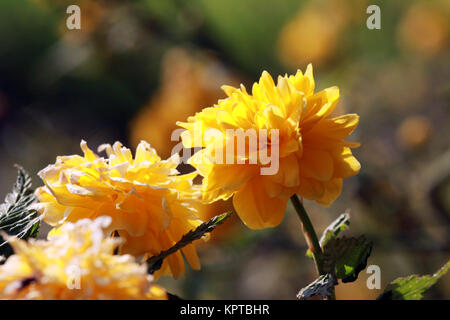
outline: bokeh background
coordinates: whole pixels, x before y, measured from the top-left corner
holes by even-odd
[[[342,95],[337,112],[357,112],[362,119],[351,140],[362,142],[362,147],[354,152],[362,164],[361,174],[345,181],[343,195],[328,209],[307,201],[305,205],[320,232],[343,211],[350,208],[352,217],[347,235],[365,234],[375,244],[369,263],[381,266],[382,288],[394,278],[415,273],[433,273],[450,258],[450,90],[449,1],[441,0],[412,1],[346,0],[160,0],[121,1],[117,0],[0,0],[0,197],[7,193],[15,179],[14,163],[19,163],[33,174],[35,187],[41,184],[36,173],[60,155],[80,153],[79,140],[86,139],[92,148],[119,140],[134,148],[141,139],[149,141],[163,157],[168,157],[175,142],[169,141],[176,122],[212,104],[225,95],[219,90],[222,84],[250,86],[265,69],[274,75],[294,72],[312,62],[315,69],[316,84],[320,89],[338,84]],[[315,278],[313,263],[304,254],[306,247],[296,215],[289,205],[283,224],[275,229],[256,231],[247,230],[237,218],[218,228],[208,243],[200,245],[202,271],[188,270],[185,279],[163,278],[159,280],[168,290],[185,298],[200,299],[293,299],[297,291]],[[337,299],[372,299],[381,292],[366,288],[367,274],[363,271],[358,282],[337,286]],[[75,3],[81,7],[81,30],[69,31],[66,27],[66,7]],[[382,30],[368,30],[366,9],[372,3],[381,7]],[[450,299],[450,278],[446,275],[426,298]],[[229,209],[230,203],[217,203],[207,212],[202,212],[205,218]]]

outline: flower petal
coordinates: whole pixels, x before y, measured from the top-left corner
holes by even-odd
[[[334,179],[332,180],[324,183],[324,193],[322,197],[316,201],[319,203],[325,206],[329,206],[335,201],[342,191],[343,179]]]
[[[353,155],[351,149],[347,147],[343,147],[342,149],[334,151],[333,155],[334,163],[334,177],[345,178],[356,175],[359,171],[361,167],[359,162]]]
[[[304,147],[303,153],[300,162],[300,175],[307,178],[311,178],[316,179],[320,181],[328,181],[332,179],[333,175],[334,166],[333,159],[331,155],[328,151],[312,148],[308,147],[309,148]]]
[[[252,229],[261,229],[270,227],[274,227],[280,224],[283,219],[288,199],[273,198],[269,198],[263,189],[263,187],[258,178],[248,183],[235,194],[233,200],[233,204],[237,213],[246,226]]]

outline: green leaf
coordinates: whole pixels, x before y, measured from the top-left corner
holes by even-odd
[[[423,298],[423,294],[438,281],[441,277],[445,275],[450,268],[450,260],[439,270],[435,274],[431,275],[426,275],[422,276],[414,275],[407,277],[398,278],[390,283],[385,289],[383,293],[376,300],[419,300]]]
[[[337,286],[337,281],[334,275],[330,273],[322,275],[313,282],[306,287],[300,290],[297,295],[297,299],[303,300],[311,297],[315,295],[319,295],[323,298],[331,297],[333,294],[333,289],[336,284]]]
[[[323,267],[326,273],[327,272],[335,274],[337,278],[342,280],[343,283],[356,281],[360,271],[364,270],[367,264],[367,260],[370,255],[372,248],[372,243],[370,242],[363,236],[357,238],[351,237],[349,238],[345,237],[332,239],[324,246]]]
[[[148,272],[151,274],[160,269],[165,258],[170,255],[181,249],[185,246],[200,238],[207,233],[212,231],[219,225],[223,223],[226,219],[230,217],[231,211],[214,217],[208,221],[203,223],[195,229],[190,231],[186,234],[172,247],[166,250],[161,252],[157,255],[152,257],[147,260]]]
[[[321,248],[325,248],[323,247],[331,240],[335,238],[343,231],[347,229],[350,223],[350,213],[346,212],[342,214],[325,229],[319,241]],[[306,255],[311,258],[313,258],[311,251],[308,248]]]
[[[36,199],[32,189],[32,180],[28,173],[21,167],[16,165],[18,172],[18,176],[11,193],[7,194],[5,198],[4,203],[0,205],[0,230],[9,235],[16,236],[22,239],[26,239],[30,237],[37,237],[40,225],[40,219],[37,211],[31,208],[31,204],[35,203]],[[0,255],[7,257],[13,253],[12,249],[8,243],[0,237]]]
[[[346,212],[342,214],[336,219],[336,220],[325,229],[323,233],[319,242],[322,248],[331,240],[335,238],[339,235],[339,233],[347,229],[350,223],[350,214]]]

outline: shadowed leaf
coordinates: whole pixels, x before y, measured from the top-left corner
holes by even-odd
[[[171,254],[172,254],[181,249],[185,246],[200,238],[207,233],[212,231],[219,225],[223,223],[231,215],[231,211],[214,217],[208,221],[202,224],[195,229],[191,231],[186,234],[172,247],[162,252],[157,255],[152,257],[147,260],[148,270],[149,273],[152,274],[161,268],[164,259]]]
[[[315,295],[319,295],[323,298],[331,297],[333,294],[333,289],[336,284],[337,286],[337,281],[333,274],[329,273],[328,274],[322,275],[313,282],[306,287],[300,290],[300,291],[297,295],[297,299],[303,300],[311,297]]]
[[[359,274],[367,265],[367,260],[370,255],[372,248],[372,243],[370,242],[363,236],[356,238],[351,237],[349,238],[345,237],[331,239],[324,247],[324,268],[325,272],[329,272],[335,274],[337,279],[341,279],[344,282],[352,282],[356,280]]]
[[[350,223],[350,213],[346,212],[342,214],[325,229],[319,241],[321,248],[325,248],[323,247],[331,240],[335,238],[343,231],[347,229]],[[308,248],[307,252],[307,256],[311,258],[313,258],[312,254]]]

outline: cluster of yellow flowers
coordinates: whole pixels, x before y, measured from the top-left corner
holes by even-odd
[[[329,206],[341,193],[343,179],[356,174],[361,166],[350,150],[359,143],[343,141],[357,126],[359,118],[355,113],[331,118],[339,97],[339,90],[335,87],[316,92],[312,68],[309,65],[304,75],[300,70],[295,75],[279,77],[277,85],[266,71],[253,86],[251,94],[244,88],[223,87],[227,98],[189,118],[187,122],[177,124],[187,130],[182,137],[185,148],[202,147],[189,161],[196,169],[194,173],[182,175],[176,169],[181,161],[177,155],[163,161],[148,143],[142,142],[138,145],[135,156],[118,142],[113,145],[101,145],[98,152],[106,151],[107,158],[96,155],[83,140],[81,146],[84,156],[75,155],[58,157],[55,164],[50,165],[38,174],[45,184],[35,192],[40,202],[36,209],[42,214],[43,220],[55,228],[50,232],[48,242],[42,241],[35,242],[11,241],[17,254],[9,258],[0,271],[0,291],[2,296],[24,298],[165,298],[165,293],[147,280],[143,267],[133,262],[128,255],[113,256],[113,249],[117,244],[119,254],[129,254],[144,260],[173,246],[182,236],[202,223],[195,211],[199,203],[209,203],[232,198],[236,213],[249,228],[256,229],[276,226],[282,222],[288,199],[296,194]],[[279,150],[279,171],[272,175],[260,175],[260,169],[265,164],[219,164],[209,160],[217,150],[218,140],[228,140],[226,129],[279,129],[279,139],[257,146],[271,150],[276,146]],[[177,278],[179,274],[184,274],[184,255],[193,269],[201,266],[193,243],[166,258],[156,276],[170,274]],[[65,269],[72,262],[82,267],[82,291],[67,291]],[[190,134],[198,124],[222,133],[207,141],[199,142]],[[204,178],[201,187],[192,183],[198,173]],[[106,216],[110,223],[104,223]],[[100,236],[99,225],[103,228]]]
[[[107,237],[105,231],[112,219],[108,217],[102,217],[93,221],[86,219],[82,219],[75,223],[65,223],[58,232],[50,236],[48,241],[36,240],[25,241],[12,238],[10,242],[15,252],[0,268],[0,299],[49,299],[53,300],[72,299],[94,300],[101,299],[167,299],[167,295],[163,289],[152,283],[152,277],[146,274],[146,266],[137,264],[131,255],[114,255],[114,250],[121,241],[116,238]]]
[[[112,222],[107,231],[111,234],[116,233],[126,241],[120,246],[120,253],[127,253],[137,256],[152,256],[170,248],[185,234],[202,223],[196,215],[191,203],[199,194],[199,190],[193,186],[192,181],[196,174],[179,175],[176,169],[180,158],[176,155],[163,162],[147,142],[141,142],[138,146],[134,160],[131,151],[117,142],[113,145],[103,145],[98,148],[107,152],[108,159],[101,158],[88,148],[86,142],[82,141],[81,146],[85,157],[79,155],[58,157],[55,164],[47,167],[38,174],[46,184],[35,192],[40,202],[38,208],[46,222],[53,226],[58,226],[65,222],[73,222],[83,218],[94,218],[105,215],[112,218]],[[181,253],[177,252],[167,258],[158,273],[170,273],[176,278],[180,273],[184,273],[184,261]],[[193,244],[183,248],[183,252],[191,266],[196,270],[200,267],[197,254]]]

